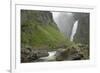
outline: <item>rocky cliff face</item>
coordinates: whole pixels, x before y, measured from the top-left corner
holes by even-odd
[[[89,44],[89,13],[75,13],[74,17],[75,17],[76,20],[79,20],[78,25],[77,31],[74,37],[74,40],[76,43]]]
[[[52,15],[49,11],[39,11],[25,10],[21,10],[21,23],[22,25],[26,23],[27,22],[36,23],[34,22],[40,23],[46,25],[50,25],[48,24],[52,25],[56,26],[56,25],[53,20]]]

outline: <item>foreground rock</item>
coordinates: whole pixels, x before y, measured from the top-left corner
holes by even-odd
[[[37,61],[40,57],[45,57],[49,55],[47,51],[43,50],[42,51],[40,50],[32,50],[32,48],[22,48],[21,51],[21,61],[22,63],[29,62],[33,62]]]
[[[89,59],[89,46],[88,45],[76,44],[72,46],[67,48],[63,47],[58,49],[54,51],[49,51],[41,49],[42,50],[37,49],[27,48],[22,48],[21,51],[21,61],[22,63],[33,62],[41,62],[56,61],[65,61],[63,60],[67,61],[70,60],[68,61],[75,60],[85,60]]]
[[[73,48],[63,49],[58,49],[55,55],[56,57],[57,62],[58,61],[69,60],[81,60],[83,58],[83,54],[79,53],[81,52],[76,49],[77,48],[71,47]]]

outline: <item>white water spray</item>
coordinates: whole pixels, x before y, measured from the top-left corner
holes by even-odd
[[[70,41],[73,41],[74,36],[76,33],[78,25],[78,20],[74,23],[73,27],[72,32],[70,39]]]
[[[67,35],[67,38],[71,39],[70,38],[72,31],[73,25],[75,21],[74,16],[73,18],[73,13],[68,12],[64,13],[66,12],[52,12],[53,18],[59,29],[66,37]]]
[[[40,59],[47,61],[55,60],[55,57],[56,51],[51,51],[53,52],[48,52],[49,54],[49,56],[45,57],[41,57]]]
[[[52,11],[53,18],[58,27],[63,34],[64,32],[65,36],[66,36],[71,40],[69,41],[73,41],[75,35],[77,31],[78,24],[78,20],[75,20],[73,16],[73,13],[69,13],[71,12],[67,13],[53,12]]]

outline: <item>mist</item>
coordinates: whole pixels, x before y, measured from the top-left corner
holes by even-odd
[[[76,29],[73,30],[73,27],[76,20],[75,21],[74,14],[70,12],[65,12],[67,13],[63,12],[52,12],[53,18],[59,29],[62,33],[70,39],[70,37],[72,41],[73,35],[72,37],[72,32],[76,31]],[[77,27],[76,25],[75,27]],[[75,34],[75,33],[74,32],[74,34]]]

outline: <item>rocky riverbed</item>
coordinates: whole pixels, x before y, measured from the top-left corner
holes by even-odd
[[[62,61],[67,60],[65,61],[70,60],[70,61],[73,60],[80,60],[85,59],[83,60],[88,59],[89,59],[89,55],[88,51],[89,51],[87,47],[82,45],[78,45],[78,47],[73,47],[75,46],[68,48],[60,48],[54,51],[53,49],[53,51],[43,50],[35,50],[31,48],[22,48],[21,51],[21,61],[22,63],[31,62],[41,62],[56,61]]]

